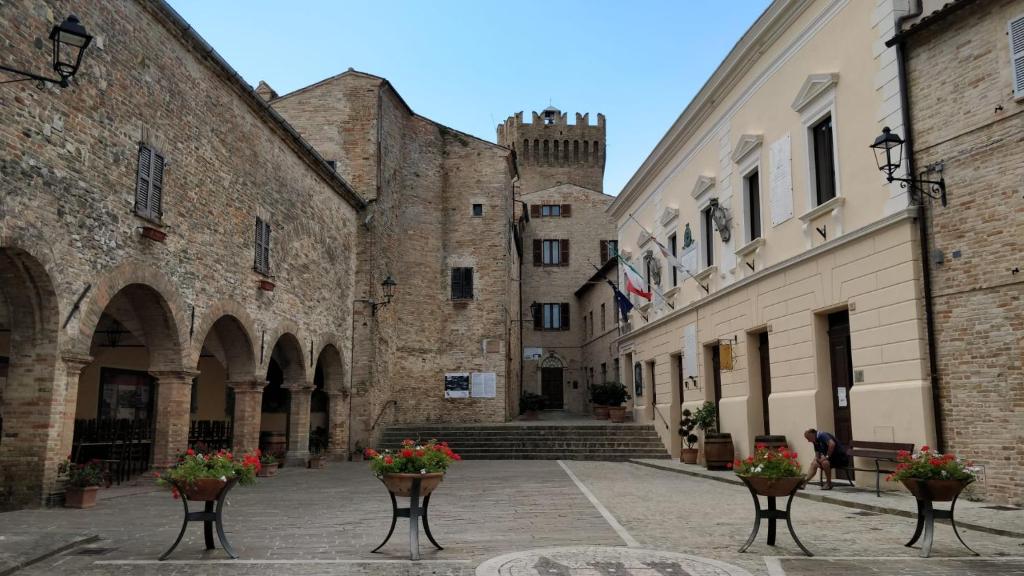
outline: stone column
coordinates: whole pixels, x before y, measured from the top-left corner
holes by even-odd
[[[89,356],[65,355],[63,359],[65,366],[65,380],[63,404],[64,408],[58,454],[58,460],[62,460],[71,454],[73,447],[74,425],[76,417],[78,390],[81,373],[84,368],[92,362],[93,358]]]
[[[348,408],[349,404],[349,394],[344,391],[333,391],[328,393],[329,398],[328,417],[330,443],[328,453],[332,460],[347,460],[349,456]]]
[[[262,413],[262,393],[267,381],[256,381],[246,382],[230,382],[226,383],[234,390],[235,399],[233,419],[233,433],[232,448],[235,453],[245,453],[258,448]]]
[[[313,387],[285,387],[289,390],[290,398],[290,404],[288,440],[288,448],[286,459],[286,466],[305,466],[309,455],[310,402]]]
[[[166,468],[175,462],[177,456],[188,448],[188,435],[190,424],[190,407],[192,379],[199,374],[195,371],[152,371],[151,373],[157,380],[156,390],[157,394],[153,446],[153,467],[159,469]]]

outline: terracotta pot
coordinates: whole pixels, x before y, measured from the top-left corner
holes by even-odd
[[[698,459],[699,450],[695,448],[682,448],[680,451],[680,461],[687,464],[696,464]]]
[[[278,463],[274,462],[276,463],[270,464],[262,464],[260,471],[256,474],[260,477],[270,477],[276,475],[278,468]]]
[[[266,291],[273,291],[276,285],[272,282],[267,280],[260,280],[258,285],[261,290]]]
[[[355,450],[351,455],[351,461],[360,462],[364,461],[364,453],[359,450]]]
[[[307,461],[307,468],[312,469],[319,469],[324,467],[324,462],[322,456],[311,456]]]
[[[537,411],[533,410],[527,410],[520,416],[520,420],[532,421],[539,420],[539,415]]]
[[[958,496],[963,489],[974,480],[938,480],[902,479],[901,481],[916,499],[937,502],[951,501]]]
[[[184,486],[184,496],[190,501],[212,501],[217,499],[227,482],[216,478],[202,478],[196,480],[195,483]]]
[[[596,419],[602,420],[609,419],[609,407],[604,405],[593,405],[593,413]]]
[[[398,496],[410,497],[412,493],[413,480],[416,478],[421,478],[420,489],[420,497],[425,496],[431,493],[440,484],[444,477],[444,473],[430,473],[424,474],[402,473],[383,474],[383,481],[389,490]]]
[[[163,242],[166,238],[166,233],[162,230],[153,227],[147,226],[143,226],[141,229],[141,235],[144,237],[157,242]]]
[[[779,478],[775,479],[755,476],[744,477],[758,495],[780,497],[787,496],[795,490],[801,483],[805,479],[801,476]]]
[[[70,508],[91,508],[95,506],[97,497],[98,486],[78,487],[72,487],[70,486],[66,488],[65,497],[65,502],[64,506]]]
[[[707,435],[704,440],[704,445],[705,463],[708,470],[720,469],[727,469],[734,459],[734,447],[732,441],[731,434],[727,433],[719,433],[721,434]]]
[[[608,411],[610,420],[615,423],[620,423],[624,422],[625,416],[626,408],[622,406],[612,406],[608,407]]]

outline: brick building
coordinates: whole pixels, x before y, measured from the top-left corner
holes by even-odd
[[[621,381],[617,339],[621,334],[621,316],[615,299],[614,292],[608,283],[618,284],[619,275],[619,264],[617,258],[609,257],[601,267],[584,283],[575,290],[578,308],[587,319],[582,336],[581,351],[581,362],[585,383],[589,385],[610,382]]]
[[[525,256],[521,269],[522,367],[522,390],[546,396],[548,408],[580,413],[588,412],[588,371],[584,370],[581,356],[584,339],[588,333],[589,311],[581,308],[574,292],[616,252],[614,226],[606,211],[613,198],[602,193],[605,155],[605,119],[598,113],[596,126],[589,124],[589,115],[576,113],[576,124],[569,124],[565,113],[550,106],[540,114],[533,112],[531,123],[524,123],[521,111],[497,127],[498,143],[513,149],[517,154],[519,179],[517,194],[521,210],[529,209],[529,217],[521,220]]]
[[[335,446],[345,445],[358,225],[365,201],[166,5],[159,2],[90,2],[73,6],[94,38],[77,77],[69,88],[25,82],[0,85],[0,295],[0,507],[38,505],[55,489],[58,462],[74,451],[84,458],[88,447],[72,446],[76,427],[100,420],[137,422],[137,430],[81,430],[111,444],[132,439],[149,465],[164,466],[188,445],[192,421],[232,421],[235,450],[255,449],[262,429],[272,428],[286,442],[290,458],[302,460],[308,448],[314,395]],[[50,58],[48,42],[39,41],[71,10],[68,3],[18,0],[0,10],[4,64],[28,70],[43,70]]]
[[[1024,149],[1021,137],[1024,132],[1024,0],[966,1],[946,3],[926,1],[907,19],[893,43],[903,50],[911,130],[905,149],[913,163],[909,168],[931,179],[946,178],[949,206],[926,201],[928,260],[939,409],[940,448],[968,457],[984,467],[984,479],[978,486],[993,500],[1024,503],[1024,420],[1024,273]]]

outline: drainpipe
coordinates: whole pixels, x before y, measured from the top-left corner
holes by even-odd
[[[939,385],[936,339],[935,335],[933,299],[928,233],[927,215],[924,201],[922,198],[918,207],[918,228],[920,239],[925,315],[929,357],[930,383],[932,390],[933,414],[936,433],[936,450],[940,453],[944,452],[944,440]],[[914,166],[912,118],[910,112],[910,96],[906,73],[906,56],[904,48],[904,38],[899,37],[904,22],[921,14],[923,9],[921,0],[916,0],[914,9],[897,19],[895,25],[895,33],[897,37],[892,45],[896,50],[897,70],[901,102],[901,114],[904,127],[904,145],[907,173],[911,178],[916,174]]]

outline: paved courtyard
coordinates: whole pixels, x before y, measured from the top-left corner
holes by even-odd
[[[17,548],[26,560],[66,544],[71,547],[16,571],[19,576],[51,574],[104,575],[268,575],[359,574],[404,575],[542,574],[740,576],[892,574],[908,575],[1024,574],[1023,540],[964,529],[963,538],[983,556],[970,558],[946,525],[938,525],[933,559],[924,560],[903,545],[913,531],[913,520],[801,499],[794,502],[795,527],[802,540],[818,556],[804,560],[783,528],[774,549],[765,545],[764,532],[746,554],[737,553],[752,525],[752,507],[748,493],[742,487],[626,463],[529,461],[467,461],[456,464],[431,501],[431,528],[444,550],[436,551],[421,537],[422,562],[407,561],[407,522],[401,519],[392,540],[377,554],[369,553],[387,533],[391,507],[385,491],[361,463],[333,463],[323,470],[283,469],[278,476],[233,492],[226,514],[228,536],[242,559],[233,562],[220,550],[204,552],[200,525],[194,523],[169,561],[155,561],[178,533],[182,507],[165,492],[124,489],[109,491],[94,510],[48,509],[0,514],[0,560]],[[81,543],[82,539],[96,535],[96,541]]]

